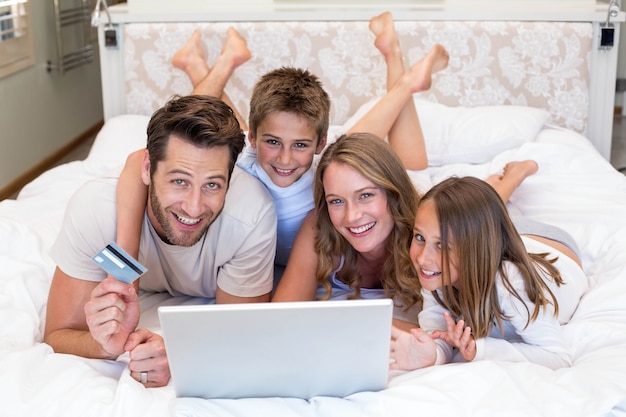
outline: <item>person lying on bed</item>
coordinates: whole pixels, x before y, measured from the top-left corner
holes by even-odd
[[[278,219],[276,263],[279,277],[287,262],[296,234],[304,217],[313,207],[313,176],[315,168],[315,156],[324,150],[328,133],[330,101],[318,78],[307,71],[293,68],[280,68],[263,75],[254,87],[250,103],[249,129],[239,116],[240,122],[244,130],[248,129],[249,146],[245,148],[236,164],[259,179],[271,193],[275,201]],[[391,15],[387,13],[371,20],[372,31],[377,34],[376,43],[387,63],[387,83],[389,91],[350,131],[370,131],[382,137],[387,135],[392,148],[401,156],[406,169],[423,170],[428,164],[423,136],[412,98],[413,93],[430,89],[432,73],[446,67],[449,56],[443,47],[436,44],[425,57],[405,72]],[[245,41],[235,29],[229,27],[222,51],[212,69],[208,67],[201,43],[200,32],[196,30],[185,46],[174,55],[173,64],[187,73],[194,86],[193,94],[205,94],[223,98],[225,102],[230,102],[223,89],[235,69],[251,57]],[[118,192],[120,227],[117,235],[130,241],[139,235],[140,215],[144,211],[143,200],[135,197],[145,192],[145,187],[138,178],[142,150],[130,155],[120,178]],[[137,241],[126,250],[133,255],[138,246]]]
[[[555,369],[571,365],[571,358],[560,327],[569,321],[588,286],[588,281],[581,265],[576,244],[572,238],[561,229],[536,222],[513,222],[498,194],[484,182],[472,177],[454,177],[437,184],[423,196],[418,206],[410,252],[420,281],[406,282],[416,295],[420,290],[423,297],[423,309],[418,316],[421,329],[406,331],[393,329],[392,354],[397,369],[410,370],[457,360],[480,360],[529,361]]]
[[[296,237],[286,270],[271,301],[314,300],[318,283],[328,284],[328,269],[318,271],[318,260],[325,259],[326,267],[330,261],[324,247],[316,247],[317,228],[322,231],[322,236],[335,236],[337,245],[341,243],[341,256],[332,259],[346,264],[338,274],[333,274],[331,292],[337,294],[351,290],[384,297],[383,287],[393,291],[408,274],[406,266],[400,263],[408,256],[408,246],[404,249],[395,247],[395,243],[384,243],[393,245],[394,258],[393,265],[388,253],[374,259],[362,257],[357,250],[351,247],[349,240],[340,237],[340,233],[335,229],[327,215],[326,205],[321,194],[314,199],[319,213],[308,215]],[[385,58],[388,71],[387,85],[398,83],[399,74],[403,74],[403,58],[391,14],[386,12],[370,20],[370,27],[376,36],[375,44]],[[384,114],[385,109],[402,107],[396,121],[389,133],[389,142],[397,154],[405,154],[411,151],[398,151],[399,145],[393,146],[394,136],[415,137],[415,133],[421,131],[412,100],[403,97],[370,113],[363,118]],[[504,175],[494,175],[488,179],[498,190],[506,202],[525,178],[537,171],[536,162],[530,161],[511,162],[505,167]],[[392,199],[400,183],[404,184],[406,172],[396,178],[382,179],[382,170],[374,176],[359,171],[367,168],[353,167],[362,180],[385,192],[385,199]],[[447,66],[447,54],[434,47],[425,59],[431,70],[421,71],[424,87],[430,87],[430,75],[432,70]],[[358,145],[359,139],[349,141],[352,145],[344,145],[356,155],[353,160],[369,164],[372,155],[378,156],[376,152],[365,147],[360,150],[349,147]],[[315,192],[323,192],[327,178],[316,174]],[[396,315],[414,324],[417,320],[417,311],[413,310],[410,314],[400,313]],[[412,142],[415,148],[426,151],[421,134]],[[347,194],[351,195],[359,191],[355,184],[345,181],[344,185],[352,187]],[[397,223],[407,217],[412,219],[415,212],[406,213],[406,206]],[[359,284],[361,271],[367,276],[363,290]],[[415,189],[406,190],[406,198],[412,199]],[[410,297],[402,302],[409,306],[416,300]],[[401,161],[403,168],[410,168],[410,163],[406,159]],[[340,276],[345,272],[352,277],[344,282]],[[331,293],[321,293],[322,298],[333,297]],[[409,225],[402,225],[401,229],[412,228],[413,219]],[[394,158],[389,157],[389,163],[393,165]],[[361,155],[362,152],[371,152],[371,155]],[[395,97],[388,93],[385,99]],[[352,132],[358,132],[360,128],[353,128]],[[325,209],[319,214],[320,205]],[[384,284],[388,279],[393,284]],[[386,115],[389,120],[394,116]],[[372,234],[368,230],[363,234]],[[427,165],[427,158],[422,164]],[[418,68],[414,66],[409,72]],[[343,256],[350,252],[351,256]]]
[[[314,192],[315,208],[305,219],[298,233],[284,274],[271,301],[305,301],[317,299],[325,300],[335,296],[361,298],[394,298],[396,305],[394,316],[396,325],[414,325],[420,305],[420,293],[403,291],[409,281],[417,279],[409,254],[408,243],[411,239],[414,216],[419,196],[398,156],[388,143],[369,133],[356,133],[342,136],[329,146],[322,155],[315,175]]]
[[[356,133],[341,137],[327,148],[321,158],[315,176],[314,191],[315,209],[305,219],[297,235],[285,272],[272,297],[272,302],[354,297],[374,298],[393,297],[399,308],[395,309],[396,326],[413,327],[417,320],[420,296],[419,292],[405,290],[417,277],[409,255],[409,243],[412,237],[415,213],[419,197],[400,159],[389,145],[372,134]],[[502,194],[502,198],[508,200],[512,192],[532,171],[533,161],[510,163],[503,176],[493,176],[488,179]]]
[[[90,181],[78,190],[69,202],[62,227],[50,253],[57,265],[49,292],[44,339],[56,352],[73,354],[91,358],[115,359],[129,351],[131,376],[149,387],[162,386],[168,382],[170,374],[162,337],[145,329],[136,329],[140,316],[138,289],[214,299],[218,303],[269,302],[273,281],[273,262],[276,240],[276,216],[271,197],[265,188],[253,177],[235,166],[235,162],[244,145],[244,134],[232,110],[221,99],[205,96],[187,96],[173,99],[152,115],[147,130],[147,149],[142,165],[142,178],[148,188],[147,206],[142,223],[140,260],[149,270],[133,284],[126,284],[107,276],[91,258],[116,238],[116,178],[110,177]]]

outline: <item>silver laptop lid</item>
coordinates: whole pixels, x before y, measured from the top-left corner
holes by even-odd
[[[175,391],[178,397],[225,398],[266,397],[286,397],[309,398],[316,396],[330,396],[343,397],[359,391],[376,391],[387,387],[390,339],[393,304],[389,299],[375,300],[355,300],[184,306],[161,306],[158,310]]]

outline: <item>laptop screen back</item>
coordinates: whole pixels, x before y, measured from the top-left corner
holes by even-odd
[[[386,388],[388,374],[390,337],[393,305],[390,299],[376,300],[354,300],[186,306],[163,306],[158,309],[175,392],[178,397],[225,398],[266,397],[286,397],[309,398],[316,396],[330,396],[343,397],[359,391],[376,391]]]

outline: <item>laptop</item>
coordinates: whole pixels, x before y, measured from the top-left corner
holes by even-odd
[[[160,306],[158,312],[170,367],[172,381],[177,397],[224,398],[278,397],[310,398],[316,396],[344,397],[360,391],[377,391],[387,387],[388,377],[390,339],[393,305],[390,299],[352,300],[211,305]]]

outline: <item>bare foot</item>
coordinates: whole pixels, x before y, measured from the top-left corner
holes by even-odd
[[[246,62],[251,58],[251,54],[247,46],[247,41],[232,27],[227,28],[227,35],[220,55],[217,60],[222,59],[230,63],[233,69]]]
[[[518,185],[522,183],[524,179],[531,175],[535,174],[538,170],[538,164],[533,160],[525,160],[521,161],[514,161],[507,163],[503,169],[503,174],[491,174],[485,181],[492,185],[502,181],[505,177]]]
[[[203,79],[207,76],[210,70],[206,61],[206,57],[202,45],[200,29],[196,29],[185,45],[179,50],[176,53],[172,59],[172,65],[186,73],[190,79],[194,87]]]
[[[211,70],[198,84],[194,86],[193,94],[200,94],[224,98],[223,91],[228,81],[237,67],[249,60],[251,56],[245,40],[234,28],[230,27],[227,30],[226,37],[220,54],[215,61]]]
[[[432,74],[441,70],[447,67],[449,58],[447,50],[441,44],[435,44],[427,54],[419,61],[412,66],[404,75],[410,79],[411,91],[414,93],[422,91],[427,91],[432,86]]]
[[[388,57],[393,52],[400,53],[400,48],[398,38],[395,28],[393,18],[391,12],[386,12],[374,17],[370,20],[369,27],[376,37],[374,44],[378,50],[382,53],[383,56]]]
[[[535,174],[538,170],[538,164],[533,160],[525,160],[521,161],[513,161],[506,164],[503,170],[503,174],[497,174],[489,176],[485,181],[492,186],[500,196],[505,203],[508,202],[513,193],[522,183],[528,176]]]
[[[522,180],[526,178],[531,175],[535,174],[538,170],[538,165],[536,161],[532,160],[525,160],[521,161],[513,161],[506,164],[503,170],[503,176],[512,176]]]

